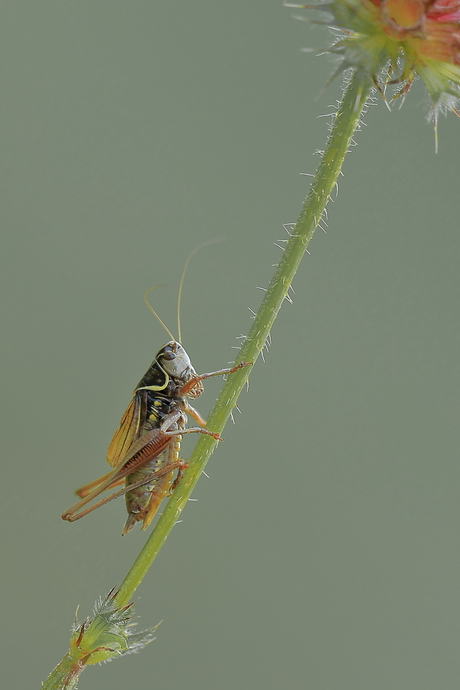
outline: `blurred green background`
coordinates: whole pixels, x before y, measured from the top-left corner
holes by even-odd
[[[226,241],[203,248],[190,263],[183,302],[183,341],[198,372],[220,368],[234,358],[236,337],[250,328],[249,307],[256,310],[280,252],[272,243],[286,236],[281,224],[296,221],[310,178],[326,136],[326,114],[341,95],[339,80],[323,89],[334,67],[329,57],[314,57],[332,39],[326,29],[298,21],[279,1],[190,2],[19,0],[3,4],[1,52],[2,284],[3,555],[2,672],[4,688],[36,688],[67,650],[69,629],[78,604],[81,618],[89,614],[95,599],[121,581],[146,536],[137,529],[122,539],[125,510],[121,499],[70,526],[58,518],[73,501],[73,489],[107,471],[104,452],[135,385],[167,337],[145,308],[141,295],[154,284],[167,283],[151,297],[156,309],[174,332],[177,287],[185,259],[197,244],[220,237]],[[285,304],[275,325],[271,353],[256,365],[234,426],[230,425],[189,506],[140,589],[136,610],[143,628],[163,620],[154,643],[141,653],[83,673],[80,690],[138,688],[363,690],[456,689],[459,683],[459,527],[459,292],[458,173],[460,122],[453,116],[441,120],[438,156],[422,87],[416,83],[403,108],[390,113],[378,98],[346,162],[338,198],[329,207],[329,233],[318,231],[295,281],[294,306]],[[211,380],[196,407],[208,413],[221,383]]]

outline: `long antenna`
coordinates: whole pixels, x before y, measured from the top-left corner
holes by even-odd
[[[143,298],[145,303],[149,309],[166,331],[170,337],[172,341],[177,341],[173,335],[162,320],[155,311],[147,299],[147,296],[150,292],[159,287],[161,287],[164,285],[158,285],[148,289],[144,294]],[[180,332],[179,334],[179,342],[180,340]]]
[[[181,300],[183,285],[186,271],[190,260],[195,253],[199,250],[208,245],[223,241],[223,239],[219,238],[217,239],[210,240],[199,245],[191,252],[186,260],[184,267],[179,285],[177,307],[177,312],[178,334],[179,342],[181,342],[181,335],[180,314]]]

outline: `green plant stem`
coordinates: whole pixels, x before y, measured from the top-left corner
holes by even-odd
[[[263,348],[277,314],[284,300],[305,251],[321,218],[340,171],[352,137],[359,123],[362,110],[372,85],[360,74],[354,71],[347,85],[337,111],[333,116],[326,147],[297,221],[247,337],[240,350],[236,363],[244,361],[255,363]],[[114,598],[114,603],[118,606],[127,605],[178,519],[211,455],[217,442],[208,436],[200,436],[189,462],[189,468],[168,502],[146,543],[127,574]],[[208,419],[207,427],[220,434],[237,401],[239,395],[249,377],[251,367],[246,367],[228,377]],[[68,653],[53,671],[43,685],[43,690],[57,690],[71,687],[80,668],[74,654]]]
[[[370,91],[370,85],[360,73],[354,72],[347,85],[337,111],[332,117],[332,123],[325,150],[296,224],[266,292],[264,299],[238,355],[236,364],[243,361],[255,363],[263,348],[277,314],[285,298],[306,249],[321,218],[340,171],[352,137],[359,123],[362,110]],[[130,600],[178,519],[211,455],[216,444],[215,440],[208,436],[201,436],[192,454],[184,477],[174,492],[146,543],[122,583],[115,598],[118,605],[125,605]],[[208,419],[207,428],[220,434],[237,401],[239,395],[249,377],[250,367],[246,367],[228,377]]]
[[[41,686],[41,690],[73,690],[77,683],[78,679],[78,673],[75,666],[75,660],[71,658],[70,654],[66,654],[62,660],[50,674]]]

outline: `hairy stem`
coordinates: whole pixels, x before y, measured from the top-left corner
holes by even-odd
[[[352,137],[356,129],[371,86],[360,73],[354,72],[349,80],[338,108],[332,117],[332,123],[324,152],[297,222],[293,228],[282,257],[271,280],[260,308],[235,363],[244,361],[255,363],[262,350],[278,312],[285,298],[306,249],[321,218],[340,171]],[[174,492],[146,543],[122,583],[114,598],[120,607],[128,602],[139,585],[180,515],[210,457],[216,444],[215,440],[208,436],[201,436],[192,454],[184,477]],[[250,374],[250,367],[246,367],[228,377],[208,419],[207,428],[220,434],[224,427]]]
[[[277,314],[285,298],[301,260],[319,222],[336,181],[371,87],[361,73],[353,72],[337,110],[334,114],[325,149],[300,214],[257,314],[236,360],[236,364],[245,361],[255,363],[263,348]],[[200,436],[189,462],[189,466],[142,549],[112,600],[114,606],[122,607],[127,604],[141,582],[184,508],[217,442],[209,436]],[[95,654],[109,654],[111,650],[96,641],[87,643],[88,647],[82,648],[83,640],[76,632],[69,651],[42,686],[44,690],[69,690],[76,686],[78,676],[85,666],[98,660]],[[249,377],[251,367],[247,366],[229,376],[208,419],[208,428],[220,434],[237,401],[239,395]],[[92,624],[102,626],[98,633],[100,638],[107,632],[97,617]]]

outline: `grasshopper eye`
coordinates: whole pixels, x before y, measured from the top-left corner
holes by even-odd
[[[173,352],[169,350],[167,351],[165,351],[163,355],[163,359],[170,361],[176,358],[176,354]]]

